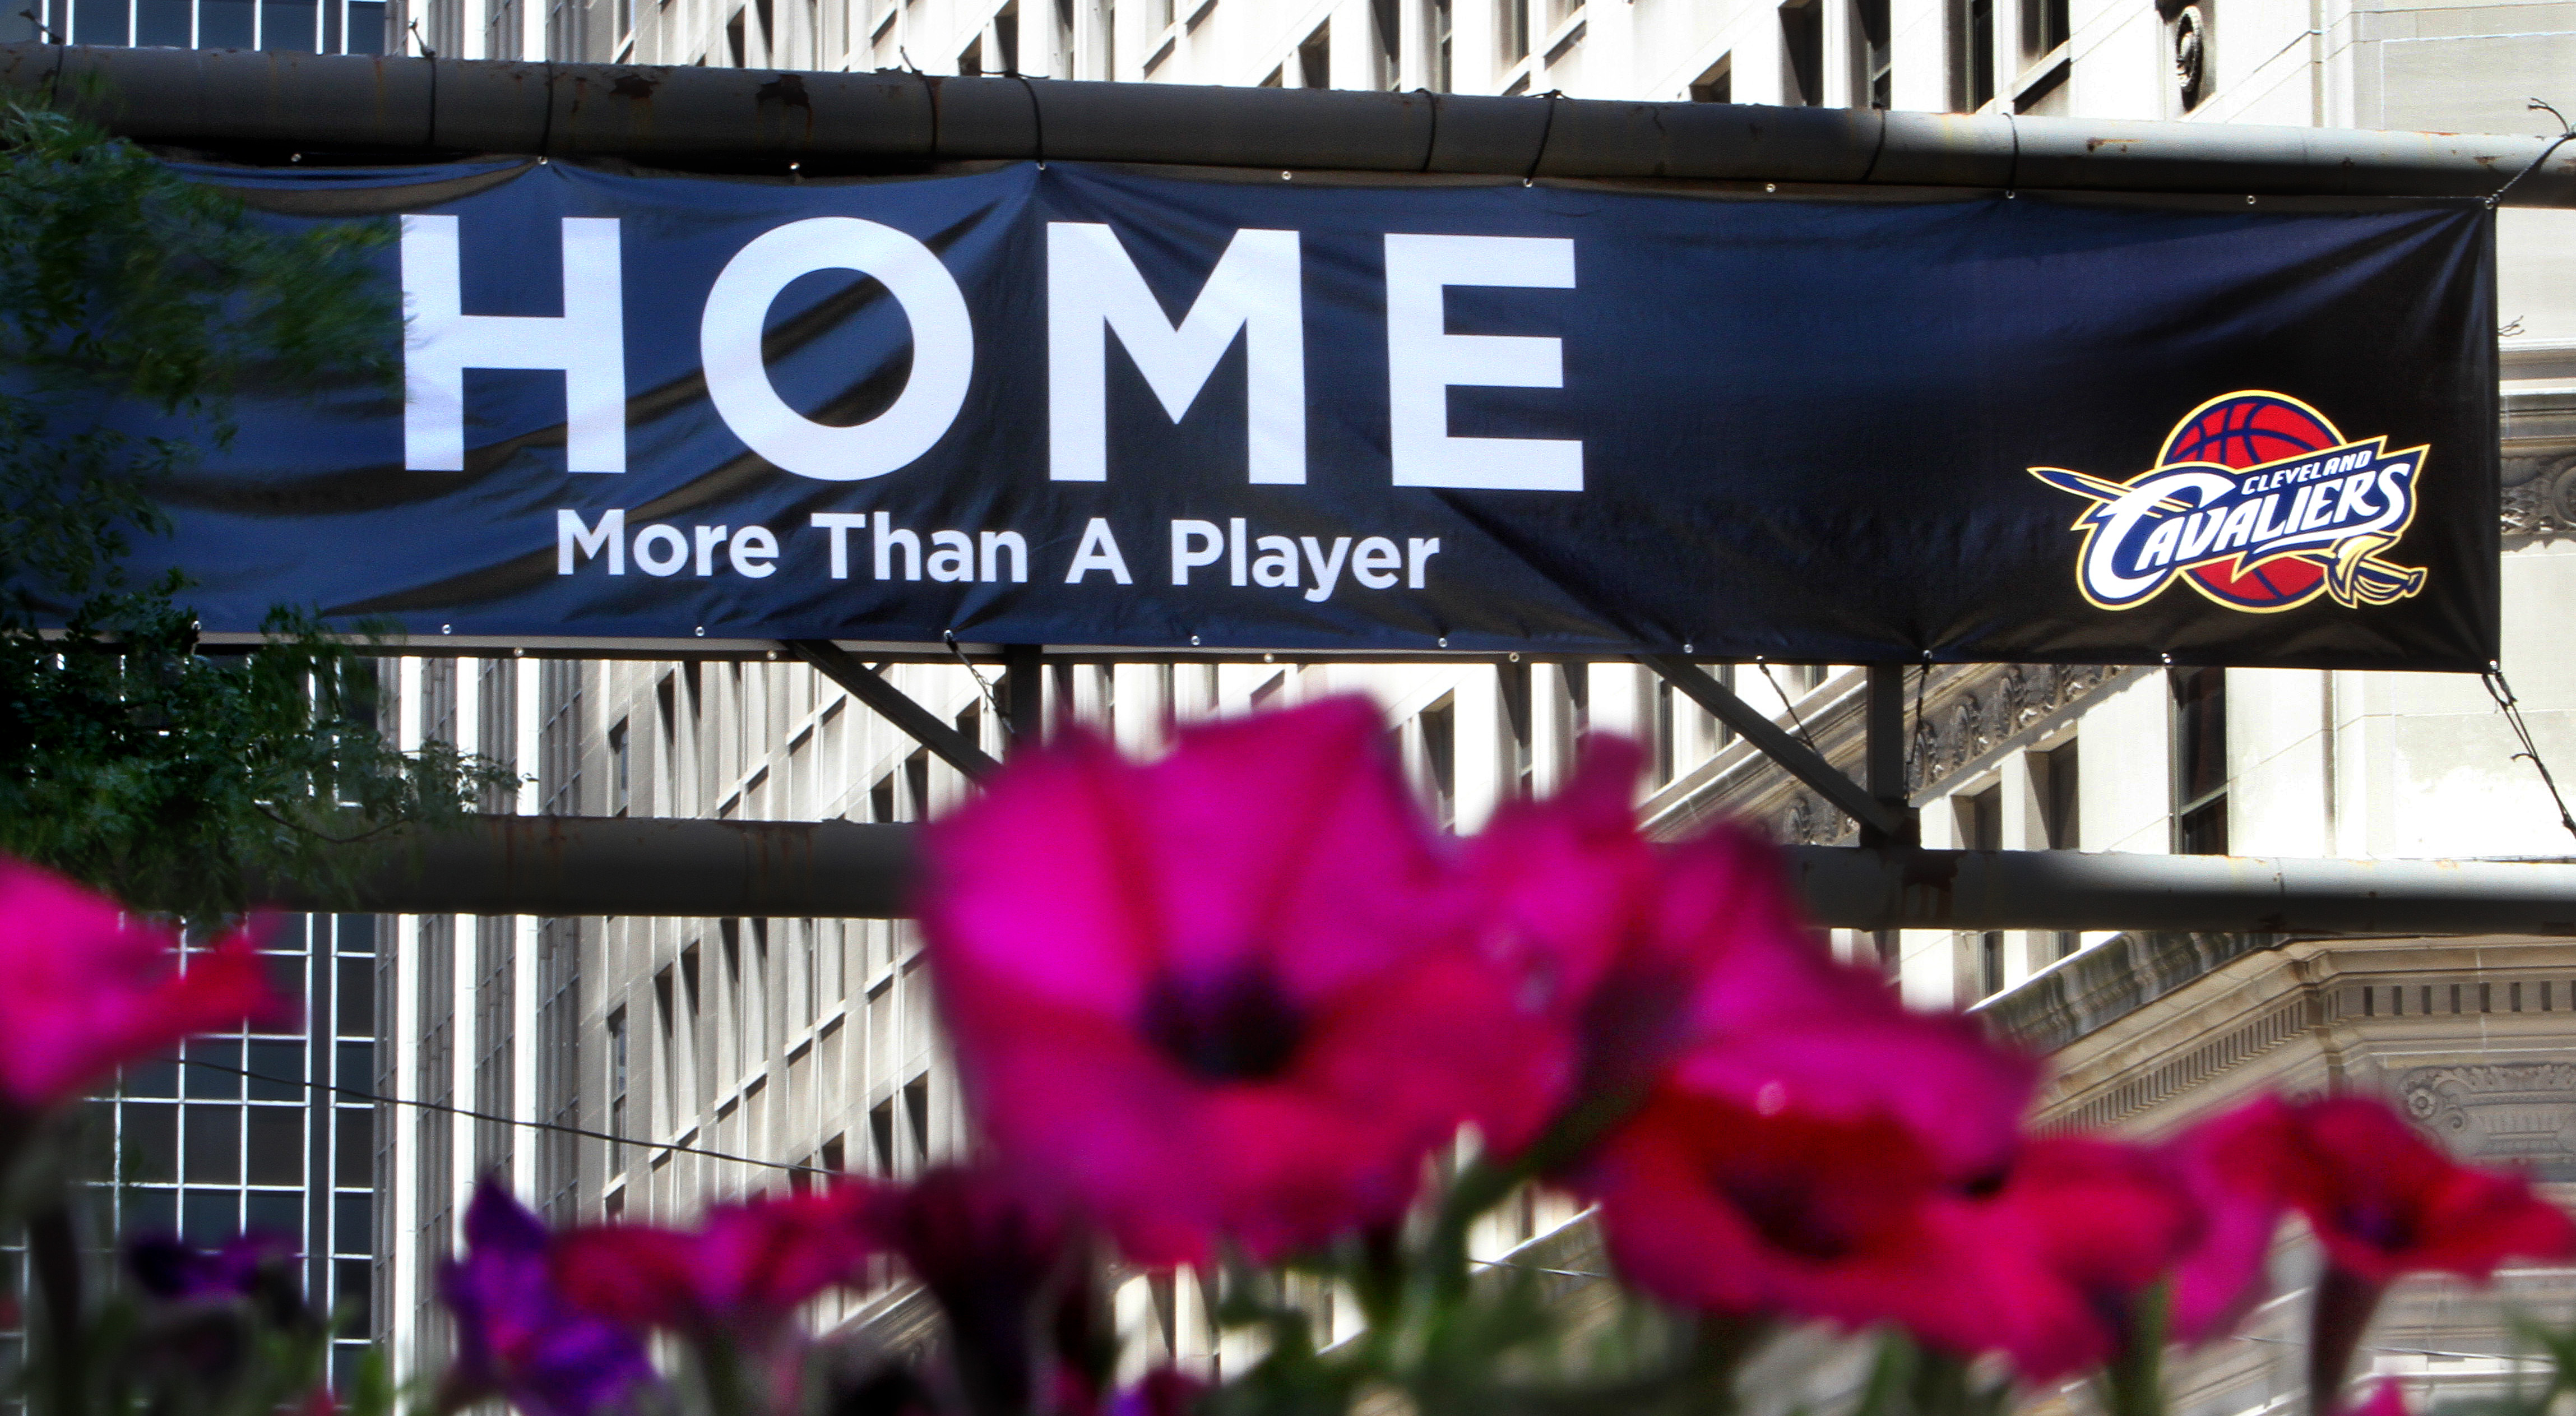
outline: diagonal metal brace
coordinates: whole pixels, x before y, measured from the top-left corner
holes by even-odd
[[[1752,743],[1754,747],[1868,829],[1896,839],[1908,836],[1911,825],[1904,815],[1879,799],[1742,699],[1697,664],[1677,655],[1650,654],[1633,657]]]
[[[847,651],[829,640],[784,640],[782,646],[803,659],[872,710],[972,780],[982,780],[998,769],[999,764],[958,730],[913,700]]]

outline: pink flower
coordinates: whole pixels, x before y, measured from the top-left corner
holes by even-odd
[[[192,956],[185,974],[175,971],[176,932],[129,915],[117,903],[34,866],[0,857],[0,1111],[37,1112],[74,1099],[124,1063],[160,1053],[192,1034],[286,1016],[287,1004],[271,991],[248,929]]]
[[[1089,1410],[1106,1378],[1106,1361],[1113,1349],[1100,1312],[1094,1310],[1087,1251],[1070,1217],[1016,1177],[987,1169],[941,1165],[908,1186],[873,1187],[859,1202],[868,1229],[881,1247],[899,1254],[948,1317],[954,1369],[975,1410],[1025,1410],[1031,1393],[1051,1389],[1082,1397],[1071,1409]]]
[[[873,1250],[857,1211],[857,1191],[838,1191],[712,1207],[694,1233],[638,1224],[598,1226],[564,1233],[554,1243],[550,1271],[568,1302],[581,1309],[638,1330],[658,1327],[755,1346],[780,1333],[800,1303],[851,1277]]]
[[[1416,1190],[1422,1157],[1472,1119],[1500,1146],[1519,1145],[1555,1108],[1572,1065],[1565,1032],[1521,999],[1510,973],[1480,954],[1450,866],[1379,746],[1382,729],[1367,703],[1348,699],[1191,729],[1165,760],[1137,766],[1084,733],[1016,762],[979,798],[929,829],[923,921],[968,1092],[1003,1164],[1062,1189],[1140,1264],[1199,1261],[1219,1234],[1264,1258],[1399,1215]]]
[[[2527,1178],[2459,1165],[2434,1147],[2383,1102],[2364,1097],[2334,1097],[2295,1105],[2294,1166],[2286,1177],[2288,1198],[2309,1222],[2333,1263],[2366,1280],[2383,1282],[2406,1273],[2436,1271],[2484,1281],[2509,1257],[2561,1259],[2576,1255],[2576,1221],[2534,1192]]]
[[[1920,1330],[1939,1321],[1960,1293],[1974,1291],[1975,1256],[1932,1209],[1941,1188],[1934,1160],[1898,1122],[1884,1115],[1846,1123],[1797,1113],[1763,1114],[1730,1099],[1667,1084],[1605,1142],[1578,1178],[1583,1192],[1598,1201],[1606,1245],[1622,1276],[1652,1294],[1688,1306],[1738,1313],[1781,1312],[1855,1327],[1892,1319]]]
[[[2347,1408],[2349,1416],[2410,1416],[2402,1385],[2394,1379],[2384,1378],[2373,1384],[2369,1397],[2360,1404]]]
[[[2269,1096],[2201,1122],[2180,1134],[2168,1147],[2178,1174],[2204,1213],[2203,1233],[2173,1275],[2171,1326],[2177,1338],[2191,1344],[2227,1334],[2264,1297],[2266,1262],[2288,1203],[2281,1185],[2293,1160],[2290,1137],[2296,1123],[2288,1107],[2276,1097]]]
[[[1972,1309],[1966,1351],[1981,1345],[2004,1351],[2025,1379],[2052,1380],[2103,1363],[2124,1345],[2138,1297],[2168,1273],[2201,1233],[2204,1216],[2167,1156],[2154,1150],[2087,1137],[2037,1138],[2024,1145],[2000,1188],[1991,1195],[1942,1205],[1945,1222],[1959,1223],[1984,1265]]]
[[[1666,848],[1640,834],[1630,804],[1640,753],[1624,740],[1591,738],[1567,790],[1546,801],[1508,805],[1470,851],[1469,871],[1489,904],[1486,947],[1523,974],[1532,993],[1575,1023],[1583,1043],[1585,1096],[1644,1086],[1678,1066],[1690,1091],[1772,1114],[1786,1110],[1855,1124],[1883,1114],[1903,1122],[1944,1170],[1958,1177],[1997,1172],[2010,1160],[2038,1071],[2035,1059],[1989,1040],[1969,1018],[1907,1011],[1874,970],[1837,963],[1801,918],[1781,852],[1751,831],[1723,823]]]

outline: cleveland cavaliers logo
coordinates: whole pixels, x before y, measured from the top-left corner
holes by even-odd
[[[2391,603],[2419,592],[2427,572],[2377,559],[2402,536],[2415,514],[2415,487],[2428,447],[2386,451],[2384,436],[2347,441],[2319,411],[2281,393],[2243,390],[2208,401],[2177,423],[2152,469],[2123,483],[2051,466],[2027,469],[2049,485],[2092,500],[2071,527],[2085,534],[2076,577],[2083,594],[2095,606],[2118,611],[2150,601],[2178,577],[2218,604],[2254,613],[2287,610],[2328,594],[2345,607]]]

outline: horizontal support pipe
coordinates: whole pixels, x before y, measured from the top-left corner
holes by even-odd
[[[1818,924],[1845,928],[2142,930],[2342,934],[2576,934],[2576,864],[2366,860],[1793,847],[1787,851],[1796,886]],[[453,831],[407,833],[391,847],[369,847],[352,898],[272,891],[271,903],[285,909],[477,914],[807,917],[892,917],[906,913],[917,864],[914,827],[840,822],[790,823],[669,819],[490,816]]]
[[[2543,154],[2542,137],[2124,120],[1951,115],[1877,110],[929,76],[903,72],[839,73],[21,44],[0,46],[0,87],[49,93],[116,132],[143,141],[242,155],[341,154],[418,159],[453,153],[538,154],[782,174],[795,161],[810,175],[960,160],[1050,158],[1281,169],[1609,179],[1670,178],[1724,181],[2275,195],[2486,197]],[[2576,143],[2512,188],[2511,205],[2576,206]]]
[[[614,915],[698,917],[899,917],[908,911],[907,893],[915,875],[915,832],[909,825],[841,822],[748,822],[699,819],[490,815],[471,818],[454,829],[410,828],[353,850],[350,891],[254,888],[253,898],[280,910],[391,913],[522,914],[550,917]]]

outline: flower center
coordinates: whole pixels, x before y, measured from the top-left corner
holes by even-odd
[[[1846,1257],[1855,1249],[1854,1238],[1816,1203],[1812,1187],[1793,1175],[1775,1174],[1723,1174],[1716,1179],[1718,1188],[1770,1246],[1796,1257],[1825,1263]]]
[[[1209,980],[1186,980],[1167,973],[1155,979],[1146,992],[1141,1023],[1145,1038],[1174,1062],[1198,1078],[1213,1082],[1264,1081],[1286,1070],[1303,1039],[1303,1020],[1268,968],[1256,965],[1237,969]]]

